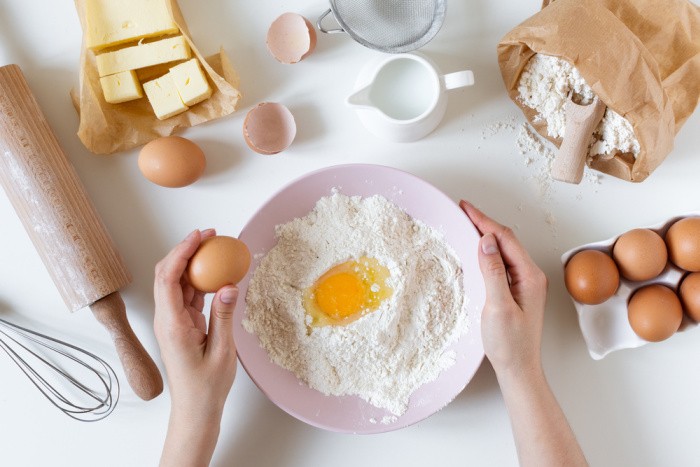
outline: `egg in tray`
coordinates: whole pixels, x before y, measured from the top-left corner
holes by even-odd
[[[572,297],[578,314],[580,327],[590,354],[594,359],[599,359],[616,350],[639,347],[648,343],[665,340],[677,332],[696,326],[700,319],[700,213],[690,213],[644,229],[635,229],[610,239],[581,246],[567,252],[562,256],[566,287]]]

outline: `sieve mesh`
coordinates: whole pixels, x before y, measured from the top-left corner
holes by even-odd
[[[432,39],[439,30],[443,22],[446,8],[445,0],[331,0],[330,3],[336,19],[341,26],[351,37],[365,46],[387,52],[398,53],[417,49]]]

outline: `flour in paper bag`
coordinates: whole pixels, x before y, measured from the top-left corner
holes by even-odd
[[[521,76],[518,89],[522,103],[538,112],[537,120],[547,122],[547,131],[550,137],[559,138],[564,136],[566,125],[566,116],[564,108],[570,91],[579,96],[583,105],[590,104],[596,95],[580,74],[576,68],[566,61],[559,58],[542,54],[536,54],[530,59]],[[629,122],[623,117],[608,107],[602,120],[594,132],[595,137],[589,150],[589,156],[612,154],[617,152],[630,153],[636,156],[640,151],[640,145]]]

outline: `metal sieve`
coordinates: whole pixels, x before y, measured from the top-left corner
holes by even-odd
[[[435,36],[442,26],[446,12],[446,0],[330,0],[330,8],[319,17],[317,25],[321,32],[330,34],[346,32],[357,42],[369,48],[390,53],[403,53],[417,49],[425,45]],[[326,29],[321,23],[331,12],[340,28]]]

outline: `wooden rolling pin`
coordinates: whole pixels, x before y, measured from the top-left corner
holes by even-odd
[[[97,320],[107,328],[113,340],[128,381],[135,393],[144,400],[151,400],[162,392],[163,383],[159,370],[132,330],[127,319],[125,307],[118,290],[131,282],[131,276],[76,173],[60,146],[18,66],[10,65],[0,68],[0,181],[68,308],[73,312],[89,306]]]

